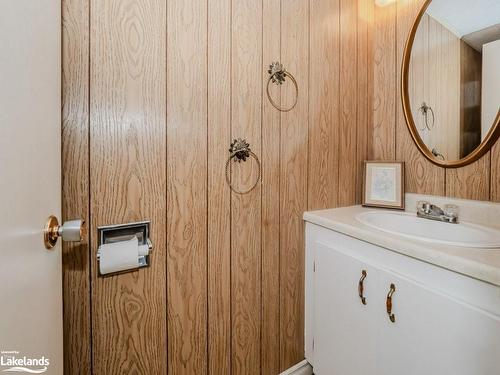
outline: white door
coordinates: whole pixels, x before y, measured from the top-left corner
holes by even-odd
[[[380,273],[380,282],[376,298],[380,300],[382,306],[392,283],[396,289],[392,297],[392,304],[395,321],[391,322],[383,308],[378,309],[374,317],[379,328],[378,337],[380,344],[377,348],[377,373],[387,375],[419,375],[423,374],[434,375],[448,374],[459,375],[498,375],[500,371],[500,319],[488,312],[438,292],[431,288],[399,275],[385,271]]]
[[[60,218],[61,210],[61,170],[60,166],[61,100],[61,18],[60,14],[61,2],[56,0],[1,0],[0,22],[0,220],[0,372],[5,374],[29,370],[55,374],[63,374],[61,247],[60,243],[51,250],[45,249],[42,239],[42,230],[48,215],[53,214]]]
[[[319,375],[338,375],[375,374],[376,360],[374,356],[376,352],[377,328],[374,318],[375,311],[378,307],[374,298],[378,282],[379,272],[374,268],[356,259],[338,251],[332,246],[328,246],[318,242],[315,247],[315,293],[314,323],[314,374]],[[361,300],[358,287],[364,270],[367,274],[363,281],[363,297],[365,297],[365,305]]]

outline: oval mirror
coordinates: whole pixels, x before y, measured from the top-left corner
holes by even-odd
[[[457,168],[472,163],[485,154],[500,136],[500,0],[428,0],[420,11],[413,25],[405,47],[402,70],[402,96],[404,112],[409,130],[418,148],[432,163],[445,167]]]

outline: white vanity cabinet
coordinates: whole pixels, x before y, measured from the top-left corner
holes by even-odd
[[[313,366],[315,375],[357,375],[361,374],[378,375],[500,375],[500,287],[473,279],[310,223],[306,224],[306,357]],[[387,311],[387,299],[391,284],[395,287],[392,298],[393,323]],[[359,293],[359,283],[364,270],[367,274],[363,281],[363,295],[366,299],[366,304],[362,303]]]

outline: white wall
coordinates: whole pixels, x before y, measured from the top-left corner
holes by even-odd
[[[427,13],[441,24],[460,38],[463,36],[492,26],[498,24],[500,11],[500,2],[497,0],[474,0],[474,6],[471,8],[471,0],[442,0],[438,1],[432,1],[427,8]]]
[[[499,66],[500,58],[500,40],[499,40],[483,45],[483,59],[482,82],[482,138],[484,139],[495,119],[500,108],[500,70]]]

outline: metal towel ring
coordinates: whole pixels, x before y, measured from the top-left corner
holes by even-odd
[[[422,132],[426,127],[429,131],[433,129],[435,122],[435,116],[432,107],[427,105],[424,101],[419,109],[424,117],[425,124],[425,128],[421,128]],[[428,113],[430,112],[432,116],[432,124],[433,125],[429,126],[428,119]]]
[[[273,106],[277,109],[282,112],[288,112],[292,110],[296,106],[298,99],[299,91],[297,82],[293,75],[284,69],[283,65],[279,62],[273,62],[270,66],[268,72],[270,75],[267,84],[266,90],[268,99]],[[272,98],[270,94],[269,87],[271,82],[278,85],[282,85],[286,77],[289,77],[295,87],[295,97],[294,102],[292,106],[288,108],[283,108],[278,105]]]
[[[231,190],[236,193],[241,195],[246,194],[252,191],[258,184],[260,180],[261,176],[261,166],[260,161],[256,154],[251,151],[249,143],[247,143],[245,139],[239,139],[234,139],[229,149],[230,155],[226,162],[225,169],[225,173],[226,181]],[[241,161],[245,162],[248,157],[252,157],[256,162],[258,166],[258,174],[257,178],[255,182],[248,190],[242,191],[238,190],[232,186],[231,179],[231,170],[230,163],[234,158],[234,162],[240,163]]]

